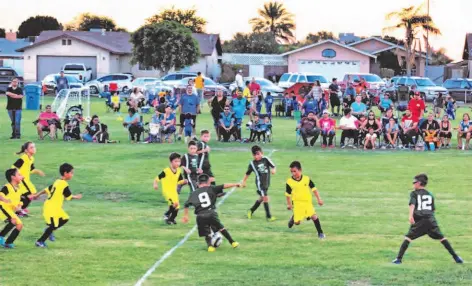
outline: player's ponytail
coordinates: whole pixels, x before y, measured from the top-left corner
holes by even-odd
[[[15,154],[19,155],[25,153],[25,151],[29,148],[30,144],[33,144],[31,143],[33,142],[29,141],[25,143],[21,146],[21,150]]]

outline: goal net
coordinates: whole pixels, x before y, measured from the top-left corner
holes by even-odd
[[[59,118],[63,119],[64,118],[73,116],[75,113],[79,113],[86,118],[90,118],[90,93],[88,88],[76,88],[72,89],[64,89],[59,92],[56,96],[52,104],[52,108]]]

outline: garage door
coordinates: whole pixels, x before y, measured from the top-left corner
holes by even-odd
[[[334,78],[342,79],[346,73],[356,73],[360,72],[360,63],[356,61],[310,61],[302,60],[298,62],[298,71],[301,73],[311,73],[320,74],[330,81]]]
[[[42,80],[49,74],[59,73],[64,65],[68,63],[83,63],[87,67],[92,67],[92,79],[96,78],[97,65],[97,61],[96,57],[73,57],[51,56],[38,56],[37,63],[37,80],[40,81]]]

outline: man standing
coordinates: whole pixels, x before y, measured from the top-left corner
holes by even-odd
[[[18,79],[14,78],[11,83],[11,85],[7,90],[6,94],[7,98],[7,105],[6,109],[7,109],[11,122],[12,130],[12,134],[10,139],[20,139],[21,135],[21,125],[22,107],[23,91],[18,85]]]
[[[236,133],[238,138],[237,139],[237,140],[241,140],[241,127],[245,113],[248,111],[250,107],[250,103],[247,99],[242,96],[242,92],[238,91],[237,92],[237,98],[233,99],[230,104],[231,107],[234,114],[237,131]]]
[[[329,86],[330,94],[330,98],[331,110],[334,115],[338,116],[340,112],[340,100],[338,96],[339,88],[339,87],[337,84],[337,79],[333,77],[331,85]],[[337,107],[337,111],[335,114],[334,110],[334,107]]]
[[[237,86],[237,90],[242,91],[243,91],[244,87],[244,84],[242,74],[242,70],[239,70],[235,77],[235,81]]]
[[[420,93],[416,92],[414,94],[414,98],[409,101],[408,108],[411,112],[413,118],[417,121],[418,121],[422,118],[423,118],[425,106],[425,104],[422,98],[421,97]]]
[[[186,94],[183,94],[180,99],[179,105],[180,121],[179,138],[180,140],[182,135],[185,118],[185,114],[189,113],[192,117],[193,123],[193,136],[195,136],[196,117],[200,110],[200,101],[197,95],[193,93],[193,87],[189,85],[186,89]]]
[[[65,89],[69,89],[69,83],[67,77],[64,76],[64,72],[62,71],[61,70],[60,75],[57,79],[57,84],[56,91],[58,94],[61,90]]]
[[[199,73],[198,71],[197,76],[195,79],[195,85],[198,97],[199,97],[200,103],[200,108],[202,108],[204,103],[204,97],[203,99],[204,91],[204,79],[200,71]]]
[[[260,85],[257,82],[254,77],[253,77],[249,86],[250,92],[250,94],[253,94],[254,91],[258,91],[256,92],[259,93],[261,89]]]

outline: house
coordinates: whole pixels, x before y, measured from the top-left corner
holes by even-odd
[[[465,42],[464,44],[463,55],[462,59],[467,62],[467,74],[464,74],[463,77],[465,77],[470,78],[472,75],[472,33],[467,33],[466,36]]]
[[[11,31],[5,33],[7,37],[3,38],[0,38],[0,67],[10,67],[14,69],[18,74],[18,75],[23,76],[23,69],[24,65],[23,60],[23,55],[21,52],[17,52],[16,50],[28,44],[28,39],[17,39],[16,33]]]
[[[39,81],[49,74],[59,72],[65,63],[82,63],[92,69],[93,78],[100,77],[112,73],[133,73],[136,77],[145,76],[159,76],[159,72],[147,69],[138,64],[134,65],[130,64],[132,56],[132,45],[130,41],[130,34],[125,32],[91,31],[86,32],[80,31],[44,31],[39,35],[34,43],[16,50],[23,53],[24,61],[24,75],[25,81]],[[199,45],[201,53],[198,63],[184,70],[189,71],[200,71],[209,76],[218,76],[218,58],[222,53],[219,35],[213,34],[193,34]]]

